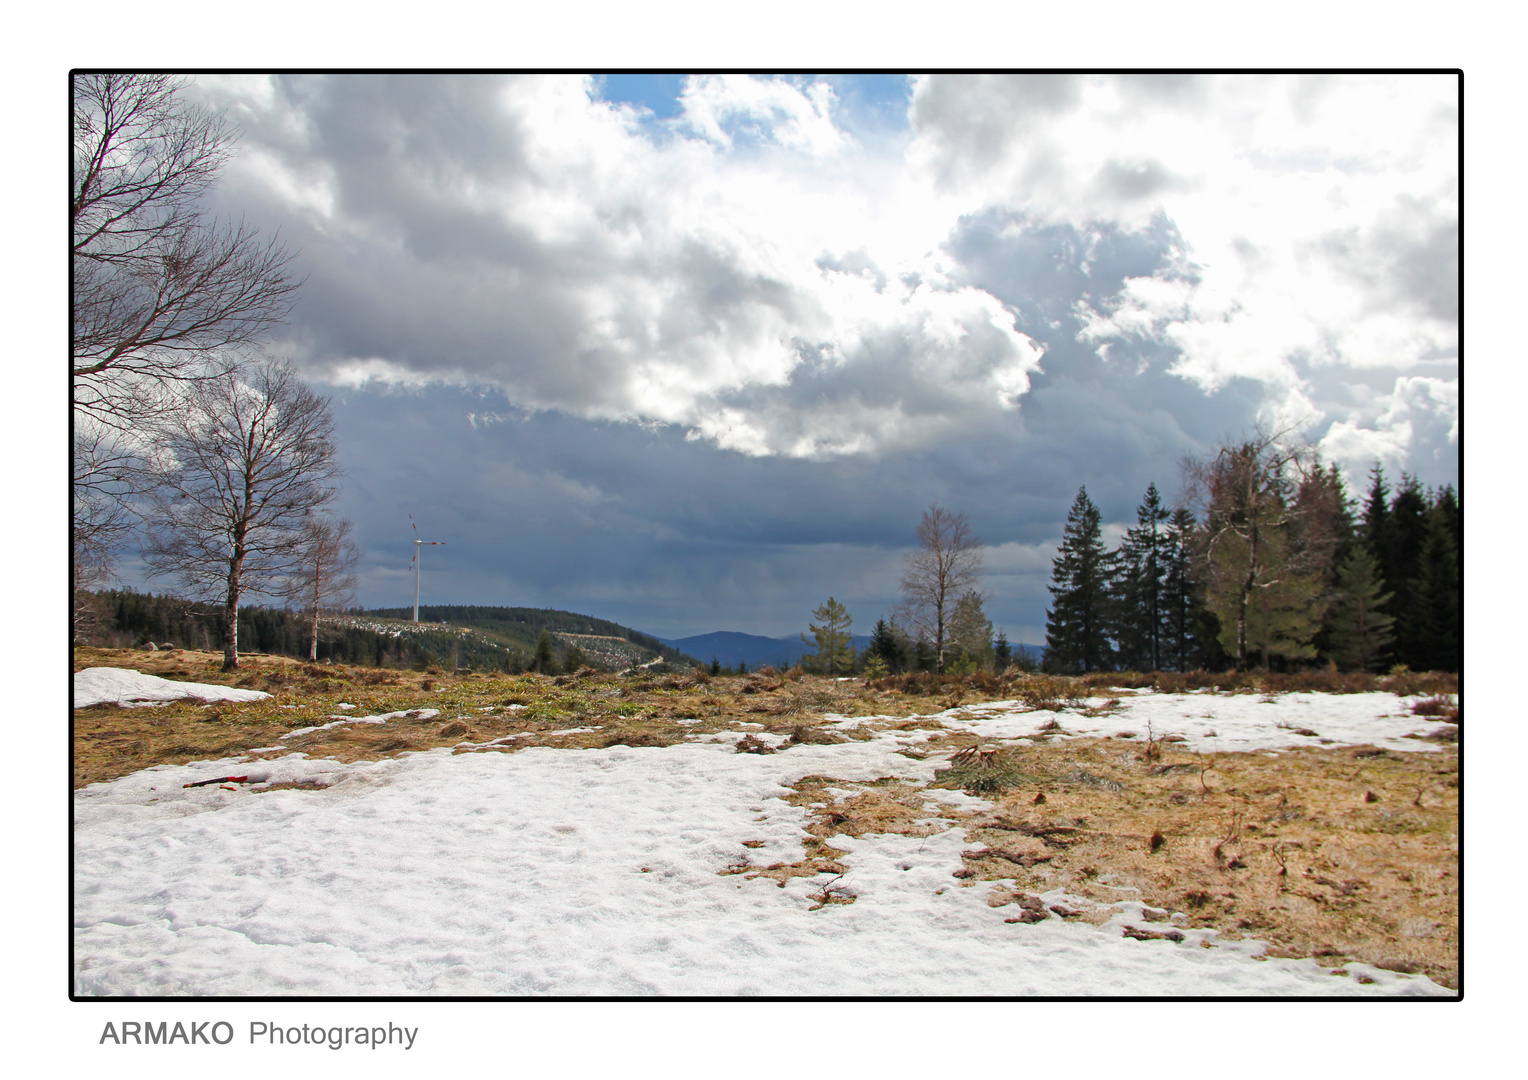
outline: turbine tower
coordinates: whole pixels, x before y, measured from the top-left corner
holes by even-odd
[[[417,526],[409,514],[410,522],[415,534],[413,542],[414,546],[414,553],[412,561],[412,565],[415,572],[415,591],[413,613],[413,623],[418,624],[420,568],[420,552],[421,546],[426,544],[444,546],[444,542],[432,541],[422,541],[418,535]]]

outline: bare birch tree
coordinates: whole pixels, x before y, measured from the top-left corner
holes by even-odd
[[[918,547],[907,555],[901,580],[903,600],[897,611],[897,618],[916,639],[928,643],[934,651],[937,671],[944,671],[946,653],[950,643],[951,623],[960,597],[967,591],[975,589],[982,566],[981,542],[973,533],[965,515],[948,512],[936,503],[923,513],[917,531]]]
[[[357,579],[354,570],[360,554],[350,537],[352,524],[348,519],[336,520],[310,514],[303,526],[301,541],[293,567],[280,587],[279,594],[307,616],[309,623],[309,659],[316,662],[320,616],[343,608],[354,593]]]
[[[174,575],[200,597],[223,599],[224,670],[238,669],[237,619],[240,601],[245,592],[269,592],[291,573],[303,547],[308,516],[332,500],[338,475],[329,402],[302,383],[288,363],[268,359],[244,365],[218,377],[185,384],[178,395],[179,407],[159,418],[154,512],[143,557],[153,573]]]
[[[262,241],[250,226],[208,219],[201,201],[228,157],[236,135],[219,114],[179,101],[180,82],[164,75],[80,74],[73,83],[72,276],[72,369],[74,409],[107,427],[133,426],[155,399],[142,394],[144,382],[178,381],[216,375],[226,367],[224,351],[256,343],[287,315],[298,283],[289,274],[290,257],[275,237]]]
[[[250,227],[207,218],[201,201],[231,152],[235,134],[220,115],[179,101],[180,82],[165,75],[79,74],[73,80],[73,162],[71,188],[72,329],[71,374],[74,428],[72,529],[77,589],[103,583],[124,540],[137,527],[135,497],[144,490],[148,427],[176,396],[168,390],[181,382],[225,374],[233,361],[222,351],[252,345],[286,316],[298,284],[289,276],[289,256],[274,238],[262,241]]]

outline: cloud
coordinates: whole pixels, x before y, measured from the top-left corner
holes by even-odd
[[[759,79],[741,75],[709,75],[687,79],[679,99],[683,112],[682,125],[721,147],[731,149],[738,138],[768,139],[788,148],[801,149],[816,157],[832,154],[843,146],[846,138],[831,119],[835,95],[829,84],[818,82],[802,87],[784,81]]]
[[[933,78],[920,81],[915,92],[913,160],[967,202],[1005,206],[1035,222],[1069,223],[1082,229],[1111,220],[1126,228],[1154,215],[1172,223],[1182,241],[1173,261],[1125,282],[1117,293],[1092,294],[1079,308],[1083,341],[1113,356],[1149,341],[1176,351],[1175,373],[1214,394],[1239,377],[1266,385],[1270,412],[1290,412],[1315,366],[1390,367],[1457,357],[1457,84],[1451,76],[1259,77],[1097,77],[1040,75]]]
[[[493,385],[526,408],[562,410],[588,419],[672,423],[726,448],[753,454],[820,457],[923,442],[960,425],[967,410],[1012,410],[1027,391],[1040,351],[990,295],[948,282],[925,248],[865,247],[871,210],[853,173],[823,179],[821,159],[855,154],[854,143],[832,125],[834,94],[826,84],[734,77],[687,79],[676,127],[701,136],[652,142],[628,110],[599,101],[588,84],[572,78],[329,78],[206,87],[224,105],[234,95],[253,151],[231,175],[226,198],[282,215],[310,273],[286,348],[330,380]],[[859,251],[868,274],[834,269],[834,252]],[[900,380],[895,396],[866,392],[867,383]]]
[[[204,79],[199,92],[235,115],[246,136],[219,197],[283,225],[309,274],[285,349],[326,379],[494,386],[517,406],[598,420],[679,425],[693,438],[747,454],[823,459],[910,449],[1003,425],[1003,415],[1035,408],[1036,377],[1078,342],[1113,370],[1134,365],[1166,370],[1211,396],[1247,379],[1264,387],[1263,412],[1325,419],[1309,388],[1314,367],[1403,365],[1453,355],[1457,301],[1449,258],[1457,231],[1457,177],[1437,141],[1457,130],[1449,79],[1129,76],[951,76],[914,79],[905,135],[864,143],[847,133],[847,102],[896,103],[899,87],[804,79],[704,76],[684,79],[672,120],[602,100],[596,81],[564,76],[332,76]],[[1054,227],[1070,228],[1073,247],[1027,263]],[[1119,243],[1133,243],[1152,257],[1116,275]]]
[[[1318,445],[1324,457],[1339,464],[1353,489],[1358,491],[1369,468],[1377,461],[1391,472],[1408,471],[1452,482],[1455,472],[1448,467],[1457,462],[1459,449],[1459,380],[1414,375],[1396,379],[1392,393],[1383,399],[1386,407],[1370,422],[1360,416],[1334,422]]]

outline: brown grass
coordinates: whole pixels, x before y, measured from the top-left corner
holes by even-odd
[[[1110,903],[1131,898],[1163,912],[1184,912],[1179,926],[1215,928],[1230,938],[1248,936],[1270,943],[1269,956],[1312,957],[1333,969],[1352,959],[1397,971],[1420,972],[1444,986],[1458,986],[1458,760],[1456,752],[1398,754],[1367,747],[1199,756],[1117,739],[1074,739],[1064,743],[1004,748],[995,759],[936,770],[935,786],[960,788],[993,800],[993,811],[975,814],[944,808],[938,814],[965,828],[969,845],[959,883],[999,882],[988,901],[998,906],[1059,887],[1101,906],[1095,913],[1071,913],[1099,921]],[[837,870],[819,846],[832,832],[929,834],[921,790],[887,780],[850,798],[826,799],[824,789],[863,786],[835,778],[811,777],[798,784],[794,801],[816,807],[804,861],[750,872],[775,878]],[[936,738],[932,753],[953,753],[957,743]],[[1047,916],[1033,912],[1010,921],[1037,921]]]

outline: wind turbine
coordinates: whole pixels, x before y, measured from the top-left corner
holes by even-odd
[[[418,624],[420,566],[420,547],[426,544],[444,546],[444,542],[432,541],[423,541],[419,538],[417,528],[410,513],[410,522],[415,534],[413,542],[414,546],[414,554],[411,564],[415,572],[415,592],[412,622]]]

